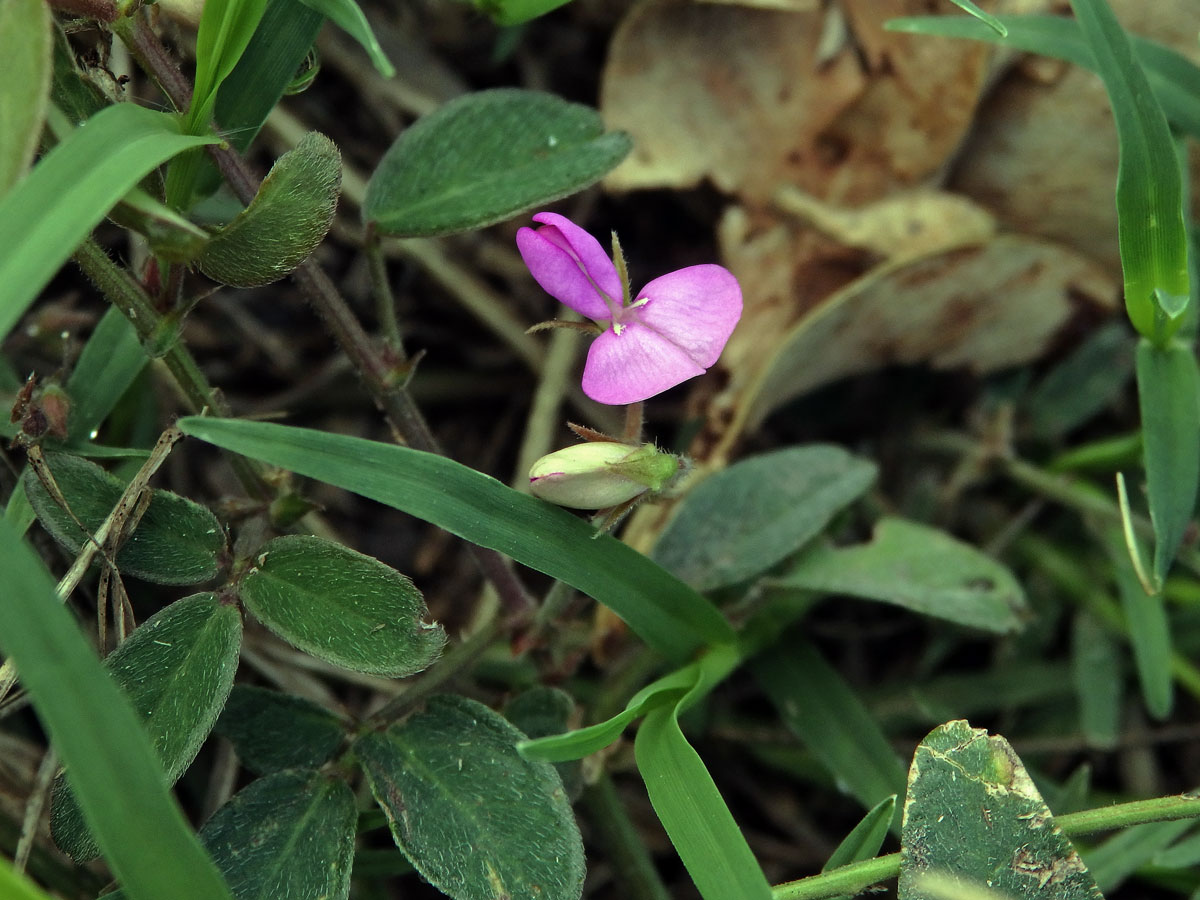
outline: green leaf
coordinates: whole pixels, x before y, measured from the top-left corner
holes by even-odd
[[[438,657],[447,639],[442,627],[420,621],[428,612],[422,595],[408,578],[380,561],[330,541],[311,536],[293,535],[270,540],[256,555],[253,566],[238,583],[238,593],[246,608],[280,637],[317,658],[356,671],[401,678],[425,669]]]
[[[357,823],[355,796],[341,779],[313,771],[298,770],[276,773],[254,781],[217,810],[198,835],[238,900],[347,900]],[[107,900],[126,900],[123,891],[104,895]]]
[[[1133,372],[1134,344],[1126,326],[1114,320],[1092,334],[1062,362],[1055,366],[1031,391],[1024,412],[1034,436],[1046,440],[1061,438],[1108,407],[1121,396]]]
[[[1022,763],[1005,739],[957,720],[938,727],[919,744],[910,771],[902,834],[902,852],[898,896],[902,900],[920,900],[932,896],[920,890],[918,881],[926,873],[951,875],[987,886],[1002,895],[1040,900],[1104,900],[1078,853],[1056,824]]]
[[[1126,311],[1138,332],[1161,346],[1178,327],[1181,304],[1173,314],[1155,301],[1156,292],[1176,297],[1185,305],[1190,294],[1187,260],[1187,237],[1182,208],[1182,183],[1179,162],[1167,120],[1127,36],[1105,0],[1071,0],[1081,32],[1092,51],[1110,99],[1117,128],[1120,151],[1116,193],[1119,244],[1125,285]]]
[[[0,337],[7,335],[40,291],[93,228],[126,193],[159,164],[188,148],[216,142],[217,138],[180,135],[177,118],[123,102],[102,110],[45,155],[27,176],[0,200],[0,267]]]
[[[426,520],[471,542],[500,551],[522,563],[566,583],[610,607],[647,643],[674,661],[683,662],[704,644],[731,643],[735,634],[720,612],[701,596],[637,552],[607,535],[598,536],[585,522],[556,507],[510,489],[494,479],[445,458],[389,444],[267,423],[191,417],[180,420],[179,427],[188,434],[230,450],[348,490]]]
[[[824,545],[815,546],[799,557],[778,583],[787,587],[847,595],[894,604],[924,615],[930,615],[964,625],[1001,633],[1019,630],[1027,608],[1023,590],[1008,569],[976,549],[930,527],[900,519],[884,518],[878,522],[871,543],[839,549]]]
[[[120,203],[110,212],[110,218],[119,225],[144,236],[154,254],[169,262],[190,263],[199,255],[210,240],[208,233],[185,217],[144,190],[135,187],[123,197]]]
[[[892,19],[884,26],[889,30],[946,37],[974,39],[997,44],[1016,50],[1062,59],[1093,71],[1099,71],[1096,59],[1077,22],[1069,18],[1047,15],[1007,16],[998,18],[1009,34],[1002,39],[995,30],[975,19],[954,15]],[[1200,136],[1200,68],[1183,55],[1159,43],[1129,33],[1128,38],[1158,100],[1172,125],[1177,129],[1193,136]]]
[[[806,641],[785,638],[775,648],[751,661],[751,669],[777,709],[783,722],[836,778],[845,790],[869,808],[890,796],[902,793],[905,785],[905,768],[873,717],[843,678]]]
[[[218,521],[208,509],[171,492],[156,489],[136,529],[118,551],[115,564],[124,573],[160,584],[194,584],[211,579],[218,573],[225,550],[225,535]],[[70,514],[54,500],[31,469],[24,473],[22,484],[42,526],[72,553],[77,553],[91,534],[96,532],[120,500],[125,489],[123,482],[94,463],[68,453],[46,452],[47,464],[72,513],[87,530],[85,534]]]
[[[4,59],[5,71],[0,83],[0,198],[26,172],[37,148],[48,103],[51,74],[52,23],[49,6],[40,0],[7,0],[0,8],[0,59]]]
[[[395,70],[380,46],[366,17],[355,0],[303,0],[304,4],[329,19],[362,46],[369,56],[374,67],[383,78],[392,78],[395,74]]]
[[[1109,749],[1114,747],[1119,736],[1122,690],[1122,676],[1119,656],[1111,638],[1091,615],[1082,612],[1075,615],[1072,633],[1072,675],[1079,706],[1080,729],[1090,747]]]
[[[235,67],[251,40],[267,6],[267,0],[213,0],[204,4],[197,32],[196,45],[196,69],[190,105],[183,117],[183,131],[188,134],[202,134],[208,131],[219,88]],[[181,211],[190,208],[197,182],[203,169],[203,158],[199,152],[192,151],[181,155],[169,168],[165,188],[166,203]]]
[[[312,771],[297,770],[272,774],[251,783],[217,811],[201,830],[200,839],[240,900],[344,900],[348,897],[357,821],[356,799],[348,786],[337,777]]]
[[[822,868],[823,873],[856,862],[872,858],[878,854],[889,831],[889,827],[895,816],[897,805],[897,795],[891,795],[872,807],[839,845]]]
[[[214,593],[203,593],[179,600],[148,619],[105,660],[105,668],[124,691],[141,720],[169,784],[174,782],[192,762],[216,721],[232,687],[240,650],[242,623],[237,607],[220,601]],[[74,793],[66,789],[67,782],[61,774],[55,782],[50,826],[57,846],[78,861],[94,858],[100,851],[84,824]],[[74,771],[68,767],[67,778],[74,787]]]
[[[635,738],[635,755],[639,771],[645,781],[650,800],[672,843],[704,900],[771,900],[771,888],[738,826],[700,757],[687,741],[678,725],[679,706],[659,705],[648,713]]]
[[[241,763],[256,774],[267,774],[289,768],[316,768],[328,761],[346,739],[346,724],[332,712],[305,698],[249,685],[237,685],[233,689],[213,730],[232,742]]]
[[[1141,411],[1148,499],[1155,538],[1153,574],[1158,585],[1165,578],[1192,519],[1200,480],[1200,380],[1194,350],[1180,341],[1159,348],[1144,338],[1139,342],[1136,359],[1139,403]]]
[[[566,4],[569,0],[471,0],[472,4],[479,10],[490,17],[497,24],[505,27],[521,24],[545,14]]]
[[[437,235],[487,226],[576,192],[597,181],[627,155],[632,145],[625,133],[607,133],[596,110],[539,92],[504,88],[468,94],[419,119],[395,140],[368,183],[363,211],[364,222],[376,225],[383,234],[398,236]]]
[[[1006,26],[995,16],[988,13],[981,9],[974,3],[969,0],[951,0],[958,6],[985,24],[994,31],[1002,38],[1007,36],[1008,32]]]
[[[74,790],[109,865],[132,900],[230,900],[229,892],[169,795],[162,768],[128,698],[106,674],[67,610],[59,601],[50,574],[7,521],[0,521],[0,597],[0,649],[16,663],[41,721],[65,765],[71,770]]]
[[[1106,892],[1115,891],[1130,874],[1147,863],[1194,825],[1194,820],[1186,820],[1148,823],[1127,828],[1084,854],[1085,861],[1100,889]]]
[[[230,223],[210,239],[198,261],[199,268],[211,278],[222,283],[242,287],[260,286],[283,278],[303,262],[324,238],[333,221],[341,182],[341,158],[337,147],[326,136],[308,131],[295,148],[278,159],[251,204]]]
[[[454,695],[430,698],[423,710],[384,731],[363,735],[353,749],[364,769],[374,796],[387,816],[396,844],[428,881],[455,900],[509,897],[537,897],[541,900],[576,900],[581,896],[585,868],[582,841],[559,777],[551,765],[522,758],[514,747],[524,736],[499,715],[476,701]]]
[[[37,886],[22,875],[15,872],[9,862],[4,856],[0,854],[0,895],[8,900],[52,900],[49,896],[41,891]]]
[[[1113,534],[1107,542],[1114,565],[1118,592],[1146,708],[1154,718],[1161,720],[1169,717],[1173,703],[1172,644],[1170,622],[1162,594],[1147,595],[1139,580],[1119,534]]]
[[[100,320],[84,347],[66,385],[67,392],[71,399],[71,408],[68,423],[68,443],[76,445],[91,443],[92,436],[145,367],[148,361],[135,328],[117,308],[111,306]]]
[[[812,445],[784,449],[747,458],[704,480],[685,497],[653,549],[652,556],[659,563],[702,591],[741,582],[770,568],[819,534],[836,514],[864,493],[877,477],[874,464],[830,445]]]
[[[656,680],[635,694],[628,702],[625,709],[606,721],[567,733],[523,741],[519,746],[520,752],[527,757],[556,762],[578,759],[604,749],[618,738],[626,726],[636,719],[663,705],[674,705],[680,713],[706,695],[735,669],[742,659],[739,650],[731,645],[719,645],[706,652],[693,662]]]
[[[1152,865],[1168,868],[1193,868],[1200,865],[1200,831],[1197,831],[1177,841],[1170,846],[1155,853],[1151,860]]]
[[[249,44],[218,92],[215,110],[216,121],[232,146],[242,152],[248,147],[271,111],[282,97],[309,53],[325,19],[299,0],[270,0]],[[218,180],[214,166],[212,187],[205,194],[216,188]]]
[[[576,705],[570,695],[561,689],[544,685],[535,685],[518,695],[505,705],[502,713],[515,727],[531,739],[567,733]],[[554,764],[569,798],[573,801],[579,797],[585,787],[581,761],[571,760]]]

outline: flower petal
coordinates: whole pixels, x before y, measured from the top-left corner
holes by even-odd
[[[525,226],[518,231],[517,242],[520,253],[537,283],[553,297],[586,317],[600,321],[611,320],[612,311],[596,287],[608,294],[614,305],[620,306],[622,298],[622,286],[614,264],[594,237],[562,215],[544,212],[534,216],[534,221],[544,224],[536,230]]]
[[[742,294],[736,278],[726,269],[717,265],[707,264],[689,267],[669,273],[651,281],[635,297],[635,303],[645,297],[648,302],[636,308],[638,319],[684,351],[695,364],[706,369],[717,361],[742,312]]]
[[[638,323],[622,326],[620,335],[610,328],[594,340],[590,348],[582,379],[583,392],[598,402],[613,405],[622,405],[644,400],[705,372],[683,350],[658,333]]]

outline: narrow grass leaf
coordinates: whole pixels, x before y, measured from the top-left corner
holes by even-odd
[[[731,643],[734,632],[717,608],[650,560],[608,535],[597,536],[589,524],[559,508],[513,490],[494,479],[444,457],[379,442],[268,423],[188,417],[178,423],[185,433],[226,449],[343,488],[421,518],[473,543],[494,549],[566,583],[610,607],[649,645],[678,663],[706,644]]]
[[[1116,193],[1119,244],[1125,285],[1126,311],[1138,332],[1161,346],[1179,326],[1178,318],[1190,296],[1187,257],[1187,236],[1183,216],[1182,185],[1179,162],[1167,120],[1125,32],[1105,0],[1071,0],[1080,29],[1093,54],[1110,99],[1117,128],[1120,151]]]
[[[235,606],[219,601],[215,594],[203,593],[179,600],[149,618],[105,660],[104,666],[129,699],[140,718],[169,783],[173,783],[192,762],[217,719],[231,689],[239,655],[242,630],[241,615]],[[76,771],[68,766],[65,779],[61,774],[55,782],[51,813],[51,829],[56,845],[79,862],[92,858],[99,853],[68,782],[73,785]]]
[[[346,739],[347,724],[331,711],[305,698],[259,687],[239,684],[234,687],[214,727],[214,732],[231,741],[242,765],[260,775],[294,768],[316,768],[328,761]]]
[[[654,560],[700,590],[710,590],[736,583],[767,570],[819,534],[836,514],[863,494],[875,480],[877,472],[875,465],[832,445],[808,445],[770,452],[744,459],[704,480],[684,498],[651,552]]]
[[[541,92],[504,88],[470,93],[419,119],[398,137],[375,170],[368,185],[363,210],[364,221],[377,227],[383,234],[405,237],[443,234],[486,226],[578,191],[599,180],[628,154],[633,144],[625,133],[607,132],[596,110]]]
[[[355,0],[303,0],[304,4],[326,17],[362,46],[378,73],[386,79],[395,76],[395,69],[388,59],[378,42],[368,20]]]
[[[839,845],[822,868],[822,873],[853,863],[875,857],[882,846],[897,811],[897,795],[891,795],[872,807]]]
[[[504,716],[530,739],[567,733],[576,710],[575,702],[568,693],[559,688],[542,685],[536,685],[520,693],[501,709]],[[585,787],[585,782],[581,760],[570,760],[554,764],[569,798],[573,802],[579,798]]]
[[[35,555],[7,522],[0,521],[0,597],[0,647],[16,664],[40,718],[65,765],[72,771],[72,782],[84,814],[112,870],[132,900],[231,900],[229,891],[169,795],[163,771],[139,718],[127,697],[108,676],[56,594],[52,578]]]
[[[1162,720],[1169,716],[1173,703],[1172,645],[1171,628],[1167,609],[1161,594],[1147,595],[1137,576],[1119,535],[1113,534],[1108,540],[1109,554],[1113,561],[1117,587],[1144,702],[1147,710],[1154,718]]]
[[[0,896],[10,900],[51,900],[50,896],[42,891],[32,882],[22,875],[14,871],[8,859],[0,854]]]
[[[185,149],[217,142],[216,138],[181,135],[176,117],[123,102],[102,110],[50,151],[19,184],[0,199],[0,261],[0,338],[8,334],[40,291],[93,228],[125,194],[158,165]]]
[[[1034,386],[1022,411],[1030,429],[1037,438],[1044,440],[1060,439],[1110,406],[1122,395],[1133,374],[1135,343],[1125,325],[1118,320],[1098,329]]]
[[[0,198],[25,173],[37,148],[48,104],[52,65],[52,23],[49,6],[41,0],[7,0],[0,8],[0,56],[5,62],[4,78],[0,80]]]
[[[217,575],[226,552],[225,534],[219,522],[207,508],[171,492],[155,489],[137,527],[116,553],[116,565],[124,573],[159,584],[198,584]],[[125,489],[125,483],[94,463],[68,453],[46,452],[46,463],[69,507],[69,512],[50,494],[32,469],[26,469],[22,481],[28,498],[45,530],[73,553],[77,553],[97,530],[120,501]]]
[[[570,732],[520,742],[519,751],[529,758],[558,762],[578,759],[604,749],[618,738],[628,724],[662,706],[672,706],[679,714],[696,703],[732,672],[740,662],[741,654],[734,645],[718,645],[710,649],[695,661],[652,682],[632,697],[623,711],[603,722]]]
[[[342,169],[340,153],[332,141],[318,132],[307,132],[295,147],[277,160],[248,207],[211,238],[198,260],[198,267],[209,277],[224,284],[242,287],[256,287],[279,280],[295,269],[323,240],[332,223],[340,190]]]
[[[493,710],[467,698],[447,695],[432,697],[419,712],[383,731],[366,734],[355,743],[354,752],[365,772],[373,794],[387,816],[396,845],[431,884],[455,900],[495,897],[538,897],[544,900],[578,900],[582,893],[585,864],[581,837],[560,779],[552,765],[519,756],[515,745],[525,736]]]
[[[675,849],[704,900],[724,900],[735,897],[741,900],[771,900],[771,888],[739,828],[702,760],[680,730],[677,718],[678,710],[670,705],[661,705],[650,711],[641,725],[635,739],[635,755],[639,771],[645,782],[651,803]]]
[[[888,30],[936,36],[979,40],[1067,61],[1098,72],[1096,58],[1083,35],[1078,22],[1061,16],[1035,15],[998,17],[1009,33],[1003,38],[992,28],[973,18],[955,15],[890,19],[885,26]],[[1178,52],[1159,43],[1131,34],[1128,38],[1144,69],[1151,88],[1174,129],[1200,138],[1200,67]]]
[[[1155,853],[1150,861],[1153,865],[1168,868],[1193,868],[1200,865],[1200,831],[1196,831],[1178,840],[1170,846]]]
[[[1080,729],[1090,747],[1110,750],[1116,743],[1119,734],[1122,691],[1122,674],[1119,655],[1116,647],[1108,634],[1091,615],[1081,612],[1074,617],[1071,647],[1072,679],[1078,701]]]
[[[878,522],[872,542],[840,549],[820,544],[803,553],[775,583],[787,587],[849,595],[901,606],[911,611],[994,632],[1018,631],[1027,612],[1026,598],[1019,583],[1008,569],[978,550],[934,528],[900,519],[886,518]]]
[[[1085,861],[1101,890],[1108,892],[1115,891],[1136,870],[1145,865],[1193,826],[1194,820],[1173,821],[1148,823],[1131,827],[1113,836],[1084,854]]]
[[[983,10],[970,0],[952,0],[955,4],[986,25],[994,31],[1002,38],[1007,36],[1007,28],[997,17]]]
[[[840,785],[866,807],[871,808],[886,798],[904,792],[905,768],[873,717],[843,678],[805,641],[785,638],[780,644],[751,661],[750,668],[778,711],[783,722],[834,776]]]
[[[68,423],[68,444],[79,445],[90,443],[97,430],[149,361],[134,327],[118,309],[111,306],[98,323],[84,346],[67,382],[66,389],[71,399],[71,408]]]
[[[264,544],[238,585],[238,596],[253,615],[280,637],[315,657],[350,670],[393,677],[406,677],[427,668],[440,654],[447,638],[441,626],[422,621],[428,612],[423,595],[408,578],[382,562],[331,541],[307,535],[287,535]]]
[[[1002,895],[1043,900],[1104,900],[1098,887],[1074,847],[1054,822],[1050,812],[1018,757],[1005,739],[957,720],[938,727],[918,745],[910,770],[902,833],[902,851],[898,893],[900,900],[932,900],[934,896],[921,888],[922,877],[938,872],[986,885]]]
[[[250,42],[218,92],[215,108],[215,117],[222,133],[237,150],[245,150],[257,134],[268,115],[284,94],[311,49],[325,18],[300,0],[270,0]]]
[[[1141,411],[1148,500],[1155,537],[1153,572],[1155,584],[1162,584],[1192,520],[1200,479],[1200,380],[1194,348],[1176,340],[1164,347],[1158,347],[1143,339],[1137,349],[1137,373],[1139,404]]]

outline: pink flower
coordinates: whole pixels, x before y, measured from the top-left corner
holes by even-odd
[[[742,312],[741,290],[734,276],[722,266],[708,264],[684,268],[652,280],[631,300],[617,268],[594,237],[561,215],[542,211],[532,217],[542,228],[520,228],[516,244],[537,283],[552,296],[605,328],[590,347],[582,379],[583,391],[592,399],[612,406],[642,401],[704,372],[717,361]]]

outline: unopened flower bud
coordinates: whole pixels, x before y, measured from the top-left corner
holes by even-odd
[[[562,506],[583,509],[604,509],[625,503],[648,491],[659,492],[680,473],[684,463],[678,456],[660,451],[650,444],[632,445],[606,441],[597,441],[571,446],[542,457],[530,469],[530,490],[537,497]]]

